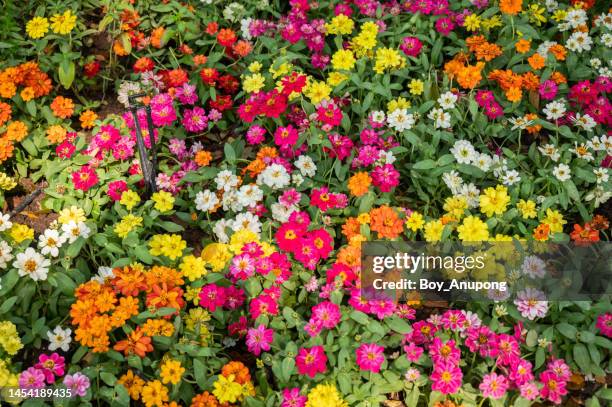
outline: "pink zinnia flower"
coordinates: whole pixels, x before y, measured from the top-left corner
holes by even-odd
[[[55,383],[55,376],[63,376],[65,366],[64,362],[64,358],[57,353],[54,353],[50,355],[43,354],[39,355],[39,362],[33,366],[41,370],[45,376],[45,380],[50,384]]]
[[[283,400],[280,407],[304,407],[307,401],[307,397],[300,394],[300,388],[296,387],[294,388],[288,388],[283,390]]]
[[[546,299],[544,292],[534,288],[529,287],[517,293],[517,298],[513,301],[518,310],[524,318],[531,320],[538,318],[542,318],[546,316],[548,309],[548,302]]]
[[[77,372],[72,375],[66,375],[62,383],[68,388],[72,390],[73,394],[83,397],[85,396],[90,386],[90,381],[88,377],[81,373]]]
[[[467,330],[467,337],[465,343],[471,352],[478,352],[481,357],[496,357],[498,352],[497,346],[496,335],[486,326],[481,326],[477,328],[472,328]]]
[[[154,125],[159,127],[173,124],[177,117],[176,112],[172,104],[173,103],[166,104],[154,105],[151,103],[152,109],[151,115]]]
[[[125,181],[121,180],[116,180],[118,181],[113,181],[108,184],[108,192],[107,192],[110,198],[114,201],[119,201],[121,198],[122,193],[128,189],[127,184]]]
[[[422,44],[420,40],[416,37],[405,37],[402,41],[399,48],[405,55],[414,57],[418,56],[422,48]]]
[[[268,295],[260,295],[252,300],[249,305],[249,309],[250,313],[252,319],[256,319],[262,315],[278,315],[278,302]]]
[[[356,361],[361,370],[370,371],[374,373],[378,373],[382,364],[385,360],[384,353],[384,347],[381,346],[374,343],[363,343],[356,350]]]
[[[307,375],[313,379],[317,373],[324,373],[326,370],[327,357],[322,346],[315,346],[310,348],[300,348],[296,360],[297,369],[299,374],[303,375]]]
[[[85,165],[78,170],[72,173],[72,181],[75,188],[80,190],[87,191],[98,183],[98,177],[95,171],[91,166]]]
[[[499,375],[494,372],[485,375],[482,382],[479,386],[479,388],[482,392],[483,397],[489,397],[493,399],[500,399],[506,392],[509,386],[507,379],[503,375]]]
[[[420,358],[423,353],[424,349],[416,345],[412,342],[408,343],[410,344],[404,346],[404,351],[406,352],[406,356],[409,361],[416,363]]]
[[[199,294],[200,302],[200,306],[205,308],[212,312],[214,312],[218,307],[222,307],[225,302],[225,292],[223,288],[214,284],[208,284],[203,286]]]
[[[208,118],[204,109],[196,106],[192,109],[186,109],[183,113],[183,117],[182,124],[186,130],[192,133],[198,133],[204,131],[208,126]]]
[[[382,166],[376,166],[371,174],[372,180],[372,184],[377,187],[383,192],[389,192],[399,184],[400,173],[396,170],[392,164],[386,164]]]
[[[375,314],[380,321],[387,317],[393,315],[396,309],[397,305],[395,302],[389,299],[378,299],[370,301],[370,306],[369,313]]]
[[[519,388],[521,397],[531,401],[535,399],[538,395],[539,391],[538,387],[535,383],[531,382],[530,383],[526,383],[520,386]]]
[[[597,319],[596,326],[600,331],[601,334],[607,337],[612,337],[612,313],[608,312],[607,313],[599,315]]]
[[[532,364],[528,361],[520,358],[516,358],[510,365],[510,370],[509,379],[514,382],[518,387],[524,384],[533,380],[534,376],[532,372]]]
[[[262,351],[266,351],[270,350],[272,341],[273,341],[274,331],[271,329],[267,329],[262,323],[256,328],[252,328],[248,330],[246,338],[246,343],[248,350],[257,356],[259,356]]]
[[[443,342],[439,337],[435,337],[432,343],[429,348],[429,354],[434,364],[444,364],[442,363],[458,364],[460,360],[460,353],[459,349],[455,345],[455,340],[448,340],[447,342]]]
[[[505,334],[501,334],[497,336],[497,347],[499,351],[498,358],[498,363],[508,367],[514,358],[518,357],[520,353],[519,349],[519,345],[516,339],[509,335]]]
[[[20,388],[25,389],[36,389],[41,388],[45,386],[45,375],[42,370],[38,369],[34,367],[31,367],[26,370],[22,372],[19,377],[18,383]]]
[[[550,100],[554,99],[557,93],[558,87],[556,83],[552,80],[549,79],[540,84],[540,85],[538,90],[541,97],[545,100]]]
[[[274,137],[274,142],[279,146],[287,146],[285,145],[291,146],[295,145],[299,137],[297,130],[291,125],[289,125],[285,127],[278,127],[275,132]]]
[[[234,281],[239,280],[245,280],[254,275],[255,271],[255,259],[248,254],[239,254],[233,258],[230,264],[229,269],[230,274]]]
[[[325,328],[330,329],[334,328],[339,322],[341,318],[341,314],[340,307],[336,304],[329,301],[325,301],[319,304],[318,304],[312,308],[312,315],[311,319],[313,319],[320,322],[321,326]]]
[[[461,387],[463,375],[461,370],[457,365],[450,363],[445,363],[443,364],[435,365],[434,370],[431,376],[432,384],[432,390],[438,391],[444,394],[454,394]]]
[[[547,370],[549,370],[556,374],[561,380],[565,381],[569,381],[572,374],[570,369],[563,359],[558,359],[554,358],[548,362],[547,366]]]
[[[247,142],[252,145],[256,145],[262,143],[265,139],[266,129],[258,125],[253,125],[255,126],[250,127],[246,135]]]
[[[459,330],[463,329],[463,326],[466,318],[462,311],[458,310],[447,310],[442,317],[442,324],[445,329],[455,330]]]
[[[548,369],[540,374],[539,379],[542,382],[543,386],[540,390],[540,396],[556,404],[560,404],[562,400],[562,396],[567,395],[566,382],[560,378],[553,372]]]
[[[196,86],[190,84],[186,82],[181,87],[175,88],[176,90],[175,95],[183,105],[184,104],[192,105],[197,102],[198,98],[196,91]]]

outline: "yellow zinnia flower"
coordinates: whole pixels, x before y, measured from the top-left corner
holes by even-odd
[[[47,32],[49,28],[49,24],[47,18],[37,16],[28,21],[26,25],[26,32],[28,36],[34,39],[38,39],[44,37]]]
[[[51,17],[51,27],[54,33],[64,35],[70,33],[76,25],[76,15],[72,14],[72,10],[67,10],[62,14],[56,14]]]

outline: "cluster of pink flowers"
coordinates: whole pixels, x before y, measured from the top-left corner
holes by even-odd
[[[250,123],[258,116],[261,115],[271,118],[278,118],[287,108],[288,99],[287,98],[289,93],[284,90],[280,93],[276,88],[268,92],[261,91],[253,94],[238,108],[237,112],[241,120]]]
[[[316,336],[321,332],[323,328],[332,329],[339,323],[342,315],[339,305],[336,304],[330,301],[324,301],[312,307],[312,314],[310,319],[304,329],[311,336]]]
[[[477,103],[480,107],[484,109],[484,113],[490,120],[494,120],[499,117],[503,116],[503,109],[501,105],[496,101],[492,91],[481,90],[477,92],[475,99]]]
[[[359,141],[356,147],[355,156],[351,164],[352,168],[373,168],[370,173],[373,185],[377,187],[383,192],[389,192],[399,184],[400,173],[395,168],[393,164],[395,158],[387,152],[391,149],[400,145],[393,136],[384,137],[384,131],[378,129],[382,125],[370,116],[369,125],[361,131]]]
[[[175,110],[172,96],[167,93],[161,93],[154,96],[151,100],[150,104],[153,123],[156,127],[168,126],[173,124],[177,118],[176,110]]]
[[[233,286],[226,287],[211,283],[203,286],[199,294],[200,301],[199,304],[202,307],[207,309],[212,312],[221,307],[226,309],[233,310],[239,308],[245,302],[245,296],[244,292],[241,288]]]
[[[325,212],[331,209],[340,209],[345,208],[348,204],[348,199],[346,195],[342,193],[331,193],[327,187],[321,187],[319,188],[313,188],[310,199],[311,199],[311,205],[316,207],[323,212]]]
[[[281,225],[275,233],[275,239],[280,249],[292,253],[296,260],[300,261],[307,269],[314,270],[320,259],[326,259],[329,255],[333,248],[333,240],[330,234],[323,228],[308,230],[311,222],[309,215],[305,212],[295,211],[289,216],[289,221]]]
[[[459,333],[470,353],[494,360],[498,371],[485,374],[479,387],[483,396],[495,399],[502,398],[511,387],[520,390],[522,397],[533,400],[539,396],[556,404],[561,403],[561,397],[567,393],[565,386],[571,375],[570,367],[561,359],[552,359],[548,362],[547,367],[539,376],[540,388],[536,382],[532,364],[520,356],[520,345],[524,340],[524,331],[520,325],[516,325],[514,335],[497,334],[488,327],[483,325],[476,315],[462,310],[448,310],[441,315],[432,315],[426,320],[418,321],[412,325],[413,331],[404,336],[404,349],[407,358],[410,362],[417,363],[426,351],[433,363],[433,369],[430,377],[433,389],[445,394],[455,393],[462,384],[463,373],[459,367],[461,356],[459,345],[454,339],[444,340],[436,334]]]
[[[57,353],[52,353],[51,355],[43,354],[39,355],[38,363],[22,372],[19,377],[19,387],[26,389],[34,389],[43,387],[47,384],[51,384],[55,383],[57,377],[63,376],[65,372],[65,359]]]
[[[581,81],[572,86],[569,91],[568,98],[573,105],[577,105],[597,123],[606,126],[612,126],[612,105],[609,100],[608,95],[612,90],[612,81],[609,77],[600,76],[593,83],[588,80]],[[568,114],[570,119],[575,113],[569,112]]]

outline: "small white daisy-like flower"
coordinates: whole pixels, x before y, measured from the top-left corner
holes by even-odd
[[[70,328],[62,329],[62,327],[58,325],[54,329],[53,331],[48,331],[47,336],[50,342],[49,347],[49,351],[54,351],[60,349],[65,352],[69,351],[69,346],[72,341],[71,334],[72,332]]]
[[[449,110],[454,108],[458,98],[453,92],[448,91],[438,97],[437,101],[441,108],[445,110]]]
[[[569,166],[565,164],[561,163],[553,169],[553,174],[559,181],[563,182],[569,180],[571,177],[571,172]]]
[[[13,265],[17,270],[19,276],[28,276],[35,281],[46,280],[51,262],[33,249],[33,248],[29,247],[22,253],[17,254]]]
[[[559,150],[553,145],[551,144],[546,144],[543,146],[538,147],[538,150],[544,155],[548,157],[555,162],[559,160],[560,156]]]
[[[389,127],[396,131],[402,132],[400,131],[408,130],[412,128],[416,122],[414,115],[410,113],[408,113],[407,109],[397,109],[388,115],[387,120]]]
[[[219,204],[219,200],[216,194],[209,190],[205,190],[197,193],[195,199],[196,209],[201,210],[199,211],[207,212],[215,208]]]
[[[475,150],[473,146],[469,141],[465,140],[457,140],[454,144],[450,151],[456,159],[458,163],[463,164],[468,164],[472,163],[477,156],[477,152]]]

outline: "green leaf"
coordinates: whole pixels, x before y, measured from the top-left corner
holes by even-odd
[[[290,380],[294,370],[295,366],[295,359],[291,358],[285,358],[282,363],[281,368],[281,378],[284,382],[288,383]]]
[[[100,373],[100,377],[107,385],[112,386],[114,386],[117,380],[115,376],[112,374],[108,372],[102,372]]]
[[[205,365],[199,360],[194,358],[193,363],[194,373],[197,384],[201,387],[204,387],[204,385],[206,381],[206,370]]]
[[[573,348],[573,356],[576,363],[584,373],[589,373],[589,368],[591,361],[587,350],[585,345],[581,344],[576,344]]]
[[[428,170],[433,168],[436,166],[436,162],[430,159],[426,159],[418,162],[414,164],[412,168],[415,170]]]
[[[73,61],[64,60],[58,67],[58,71],[59,79],[61,84],[65,89],[69,89],[73,82],[75,77],[75,65]]]
[[[18,296],[14,296],[5,300],[0,307],[0,315],[7,313],[13,306],[15,304],[19,297]]]
[[[365,325],[369,324],[371,320],[370,319],[366,314],[360,311],[353,311],[350,315],[349,314],[350,318],[359,323],[363,325]]]
[[[570,339],[575,340],[576,338],[577,329],[574,326],[564,322],[556,325],[555,327],[561,334]]]

